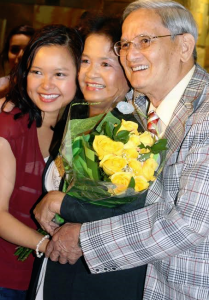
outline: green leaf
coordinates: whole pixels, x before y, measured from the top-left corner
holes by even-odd
[[[106,115],[99,124],[96,128],[96,131],[99,133],[101,133],[102,127],[105,122],[110,123],[114,124],[112,125],[119,124],[120,122],[120,120],[114,116],[111,112],[108,112]]]
[[[92,130],[102,118],[103,118],[104,114],[101,114],[90,118],[84,119],[78,119],[70,120],[67,126],[67,130],[66,135],[69,133],[71,135],[71,139],[73,139],[80,134],[84,133],[89,130]]]
[[[157,154],[163,151],[163,150],[167,150],[167,139],[161,139],[157,141],[151,148],[151,152],[155,154]]]
[[[121,120],[120,123],[117,124],[114,129],[113,134],[113,138],[115,141],[115,136],[116,136],[118,131],[121,126]]]
[[[81,136],[77,138],[76,137],[78,143],[73,143],[73,146],[75,146],[75,149],[73,148],[73,169],[75,172],[77,177],[81,178],[86,177],[96,181],[100,179],[98,167],[97,157],[95,151],[89,148],[89,146],[88,141],[90,137],[89,134],[87,139],[85,136]],[[76,147],[79,147],[79,151],[78,151]],[[77,151],[75,154],[74,153],[76,151]]]
[[[79,136],[78,137],[74,139],[74,141],[72,145],[72,152],[74,158],[75,156],[80,154],[82,145],[82,138],[83,137]]]
[[[71,169],[72,167],[72,157],[73,159],[72,150],[72,143],[73,139],[77,137],[77,136],[85,133],[94,129],[94,127],[101,121],[105,114],[101,114],[99,115],[91,118],[83,119],[79,119],[69,120],[65,128],[64,138],[63,138],[61,146],[59,151],[66,163],[65,162],[65,167],[66,169],[69,165]]]
[[[137,146],[141,149],[149,149],[150,151],[151,147],[149,146],[145,146],[142,142],[141,144]]]
[[[126,130],[121,130],[123,131],[119,131],[115,137],[115,139],[114,137],[115,141],[119,141],[125,144],[126,143],[128,142],[129,138],[129,136],[130,132]]]
[[[151,153],[150,152],[148,153],[140,154],[139,157],[139,161],[144,161],[148,159],[149,158],[150,158]]]
[[[23,252],[22,250],[22,252],[18,257],[18,261],[22,261],[22,262],[26,260],[28,257],[33,251],[33,250],[29,248],[25,248]]]
[[[128,187],[129,188],[133,188],[134,190],[135,186],[135,181],[133,177],[132,176]]]
[[[65,221],[59,214],[55,214],[55,215],[52,221],[59,225],[63,224]]]
[[[113,136],[114,124],[107,122],[105,124],[105,135],[112,139]]]
[[[98,162],[96,161],[97,159],[95,152],[90,149],[87,147],[85,147],[85,152],[86,162],[87,172],[90,178],[91,179],[97,181],[100,179],[99,173]]]

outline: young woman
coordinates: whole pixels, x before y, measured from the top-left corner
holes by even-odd
[[[70,103],[74,99],[77,89],[76,78],[82,50],[82,41],[76,30],[60,25],[52,25],[45,27],[37,32],[26,47],[24,54],[16,72],[11,77],[11,89],[6,101],[11,101],[16,107],[9,113],[1,112],[0,117],[0,222],[0,299],[25,299],[26,291],[29,284],[34,257],[30,256],[25,262],[19,262],[14,254],[17,245],[25,246],[35,250],[43,236],[35,230],[37,227],[31,216],[31,208],[40,196],[42,192],[42,173],[49,154],[49,149],[53,136],[60,127],[61,121],[57,123],[60,110]],[[39,251],[44,252],[48,242],[47,238],[41,243]]]
[[[36,30],[32,27],[28,25],[21,25],[12,29],[9,34],[7,38],[3,49],[0,56],[2,61],[2,67],[4,72],[8,76],[2,77],[0,79],[0,98],[4,97],[8,91],[9,87],[9,77],[8,75],[11,70],[17,65],[24,52],[25,48],[33,35],[35,31]]]
[[[118,59],[114,52],[113,47],[114,43],[121,37],[120,21],[117,19],[100,16],[89,20],[83,28],[86,32],[82,32],[85,41],[84,46],[79,73],[79,84],[85,99],[89,103],[95,105],[89,105],[87,116],[93,116],[104,112],[111,111],[117,117],[132,121],[136,120],[132,114],[123,115],[116,107],[117,103],[121,101],[127,101],[126,97],[132,97],[128,93],[130,89],[122,68]],[[60,299],[61,300],[69,299],[74,300],[113,300],[118,299],[123,300],[132,299],[130,300],[140,299],[143,288],[146,266],[135,269],[117,272],[113,272],[97,275],[91,275],[82,257],[75,265],[61,264],[62,262],[45,261],[38,283],[38,293],[36,297],[37,300],[47,299],[54,300]],[[54,205],[59,209],[55,212],[60,213],[69,222],[81,222],[94,220],[123,213],[140,207],[136,200],[128,206],[112,209],[89,204],[76,199],[56,190],[56,180],[55,179],[54,189],[50,186],[51,192],[48,193],[35,209],[35,215],[37,219],[41,223],[42,214],[46,209],[45,205]],[[50,165],[45,176],[46,189],[49,190],[48,183],[51,184],[56,176],[50,175]]]

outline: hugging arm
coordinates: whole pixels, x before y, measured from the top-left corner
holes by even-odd
[[[140,193],[136,195],[134,201],[126,204],[115,206],[117,207],[111,208],[102,206],[89,203],[67,195],[64,196],[61,206],[61,215],[67,222],[82,223],[87,222],[94,221],[107,218],[120,215],[143,207],[146,197],[147,191],[143,192],[145,193]]]
[[[130,211],[138,209],[144,206],[145,201],[147,192],[142,193],[138,194],[133,202],[119,206],[114,208],[110,208],[92,204],[78,199],[70,196],[59,191],[52,191],[47,193],[35,208],[34,213],[35,217],[43,229],[44,229],[52,235],[53,235],[54,230],[59,227],[52,220],[56,213],[61,215],[65,220],[66,222],[81,223],[103,219],[118,215],[123,214]]]
[[[92,204],[72,197],[61,192],[57,192],[49,192],[44,198],[42,203],[40,202],[34,211],[36,217],[44,229],[51,233],[53,236],[47,248],[46,255],[48,257],[53,261],[58,261],[63,264],[66,263],[74,264],[82,254],[79,244],[79,240],[81,224],[80,223],[98,220],[120,215],[133,210],[143,207],[147,192],[138,195],[133,202],[113,208],[104,207]],[[55,223],[51,221],[54,216],[54,213],[59,213],[64,218],[66,222],[72,222],[70,223],[66,223],[59,228]]]
[[[79,240],[81,224],[80,223],[93,221],[108,218],[113,216],[117,216],[143,207],[147,192],[138,195],[136,201],[113,208],[109,208],[96,205],[74,198],[68,195],[65,195],[61,204],[61,208],[60,212],[65,221],[70,223],[66,223],[54,232],[52,239],[49,244],[47,248],[46,255],[48,257],[53,261],[58,261],[63,264],[66,263],[74,264],[77,260],[82,254],[81,248],[79,246]]]
[[[148,196],[155,197],[155,194],[165,188],[171,186],[170,193],[163,191],[163,196],[162,201],[158,201],[144,208],[119,216],[104,220],[97,221],[92,223],[84,223],[81,228],[80,238],[85,258],[92,273],[108,271],[113,269],[118,270],[131,268],[176,256],[187,251],[195,251],[199,244],[207,242],[209,231],[209,202],[207,201],[209,193],[209,140],[208,131],[209,121],[207,115],[205,119],[197,122],[191,130],[194,134],[191,133],[184,146],[186,148],[190,142],[190,148],[186,154],[182,150],[180,160],[185,155],[183,161],[165,165],[162,182],[159,177],[155,184],[155,189],[149,192]],[[174,187],[179,184],[175,195],[173,195]],[[198,137],[196,134],[197,131],[202,133]]]

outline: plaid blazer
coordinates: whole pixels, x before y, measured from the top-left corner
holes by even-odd
[[[81,243],[86,261],[92,273],[97,273],[131,268],[145,264],[148,264],[144,293],[144,299],[169,300],[209,299],[209,74],[197,64],[193,76],[175,110],[169,125],[166,130],[165,136],[168,140],[168,149],[166,164],[160,176],[150,188],[147,196],[146,207],[123,215],[95,222],[83,224],[81,230]],[[139,96],[136,101],[138,107],[145,113],[145,100],[143,96]],[[140,119],[145,127],[146,119]]]

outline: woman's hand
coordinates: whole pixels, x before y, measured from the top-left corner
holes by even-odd
[[[14,104],[11,102],[7,102],[3,110],[3,111],[8,112],[12,111],[13,107],[14,109]],[[1,108],[2,106],[5,101],[5,97],[3,98],[1,98],[0,101],[0,113],[2,111]]]
[[[50,191],[45,195],[39,203],[38,203],[33,212],[37,221],[38,221],[41,227],[51,235],[53,235],[55,229],[59,227],[59,225],[58,225],[52,221],[56,213],[60,215],[60,210],[61,204],[65,195],[65,194],[59,191]]]

